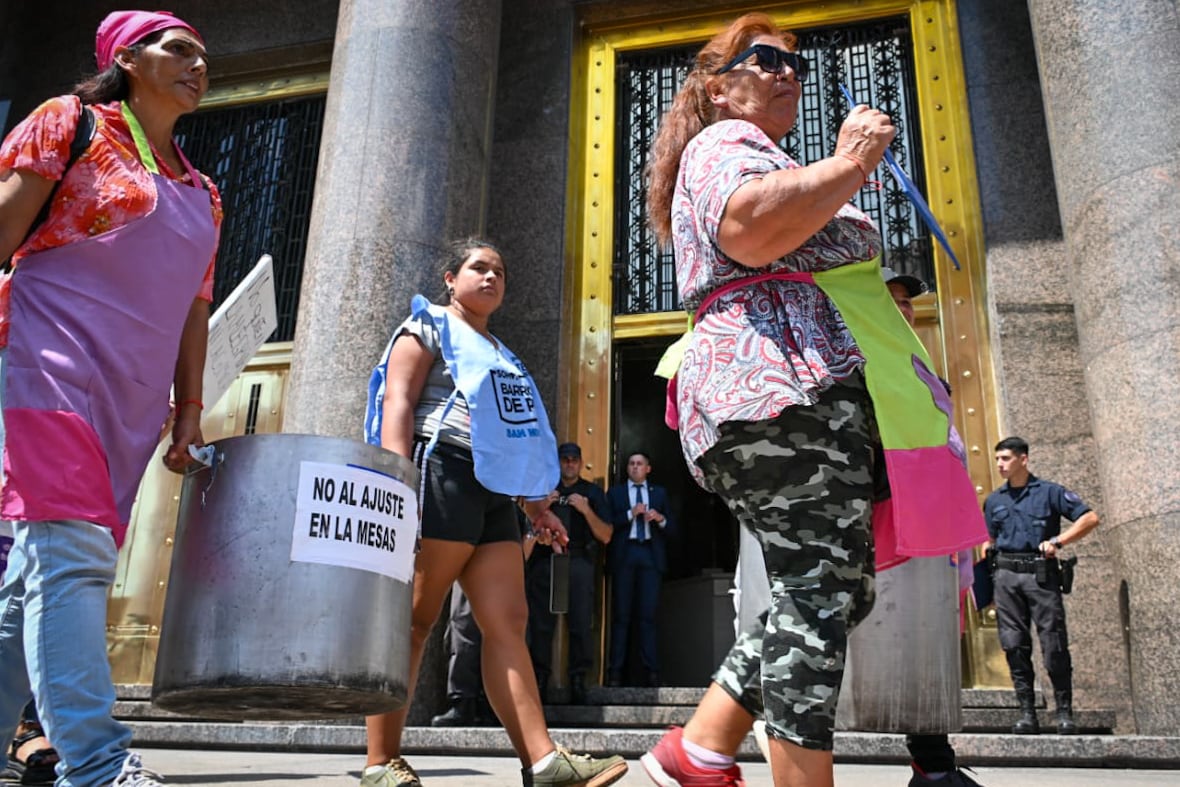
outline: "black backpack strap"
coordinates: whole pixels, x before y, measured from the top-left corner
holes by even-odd
[[[95,117],[93,111],[90,107],[82,105],[74,135],[71,141],[68,159],[61,178],[55,182],[51,191],[25,238],[26,242],[31,234],[47,220],[52,203],[61,184],[69,171],[91,144],[95,130]]]
[[[89,147],[93,139],[96,128],[96,121],[93,109],[83,104],[81,107],[73,138],[71,140],[67,162],[60,179],[55,181],[51,191],[34,221],[31,225],[20,245],[24,244],[28,239],[48,218],[53,200],[66,175],[81,156]],[[0,266],[0,271],[10,272],[12,268],[11,260],[5,260]]]
[[[89,147],[93,139],[96,128],[96,119],[93,111],[89,106],[83,105],[79,118],[79,122],[70,149],[70,154],[67,166],[67,170],[74,164]]]

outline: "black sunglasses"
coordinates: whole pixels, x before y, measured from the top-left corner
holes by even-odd
[[[757,66],[766,73],[780,74],[785,66],[790,67],[795,74],[797,80],[800,84],[805,81],[810,69],[809,61],[799,54],[781,49],[768,44],[755,44],[737,55],[723,67],[715,73],[721,75],[733,69],[752,55],[756,56]]]

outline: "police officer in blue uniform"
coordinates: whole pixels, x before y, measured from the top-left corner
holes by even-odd
[[[613,532],[609,506],[604,492],[598,485],[581,477],[583,465],[582,452],[578,444],[567,441],[559,446],[560,482],[551,496],[551,509],[563,523],[570,538],[565,550],[568,555],[568,611],[566,620],[569,640],[568,669],[571,704],[580,705],[587,703],[586,673],[593,665],[595,643],[592,634],[592,621],[595,597],[595,580],[599,545],[609,543]],[[526,563],[526,590],[529,602],[528,641],[543,703],[547,700],[547,687],[552,667],[552,643],[557,619],[550,608],[553,551],[548,547],[540,544]]]
[[[1007,482],[990,494],[985,502],[984,513],[990,537],[988,548],[995,569],[994,582],[999,635],[1022,711],[1012,731],[1017,734],[1038,734],[1039,726],[1035,711],[1030,620],[1036,624],[1046,668],[1054,689],[1058,734],[1075,734],[1078,730],[1072,714],[1072,666],[1069,650],[1058,557],[1062,548],[1081,539],[1100,524],[1098,516],[1075,493],[1056,483],[1037,478],[1028,471],[1028,442],[1016,436],[1000,441],[995,448],[998,471]],[[1074,523],[1062,533],[1062,516]]]

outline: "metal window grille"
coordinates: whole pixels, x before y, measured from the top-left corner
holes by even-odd
[[[216,271],[214,308],[229,295],[264,253],[271,253],[274,263],[278,324],[269,341],[289,341],[294,333],[326,96],[318,96],[265,102],[199,112],[181,119],[177,126],[177,139],[195,166],[215,180],[223,198],[224,216]]]
[[[814,67],[804,86],[797,124],[779,145],[803,166],[831,155],[848,107],[838,84],[845,84],[858,101],[878,108],[890,115],[899,133],[890,147],[899,162],[925,193],[912,42],[907,18],[899,17],[862,24],[798,32],[800,49]],[[700,44],[675,48],[618,54],[616,79],[618,134],[615,193],[614,310],[617,315],[680,310],[673,255],[658,246],[646,220],[645,166],[658,124],[687,75]],[[882,190],[861,189],[852,201],[876,221],[885,240],[885,264],[934,284],[931,238],[909,201],[882,165],[875,176],[881,180]]]

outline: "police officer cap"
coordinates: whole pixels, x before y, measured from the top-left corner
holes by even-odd
[[[899,274],[889,267],[883,266],[881,270],[883,278],[886,284],[895,283],[901,284],[906,290],[910,297],[916,297],[928,291],[927,285],[920,278],[905,274]]]

